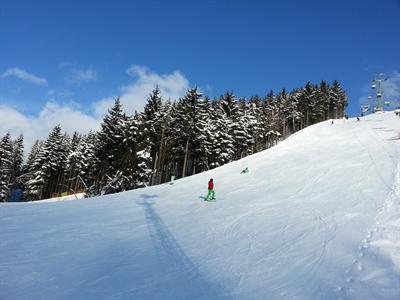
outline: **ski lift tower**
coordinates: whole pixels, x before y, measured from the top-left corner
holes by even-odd
[[[376,103],[375,112],[379,111],[383,111],[382,104],[383,106],[383,89],[382,84],[383,86],[383,82],[387,80],[387,78],[384,74],[380,74],[375,76],[375,79],[372,80],[371,88],[376,90]],[[373,97],[367,97],[370,99]]]

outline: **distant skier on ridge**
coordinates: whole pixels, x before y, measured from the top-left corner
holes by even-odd
[[[215,191],[213,190],[214,188],[213,178],[211,178],[208,183],[208,193],[205,199],[205,201],[211,200],[215,200]]]

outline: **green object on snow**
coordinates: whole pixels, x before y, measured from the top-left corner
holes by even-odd
[[[207,197],[206,195],[205,201],[207,201],[211,199],[215,199],[215,191],[213,189],[209,189],[208,192]]]
[[[241,174],[248,173],[249,171],[248,167],[247,167],[241,171]]]

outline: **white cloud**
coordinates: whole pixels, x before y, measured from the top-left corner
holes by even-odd
[[[19,68],[12,68],[8,69],[0,75],[0,78],[15,77],[19,78],[20,79],[25,80],[34,84],[43,86],[47,85],[47,80],[43,78],[39,77],[24,70]]]
[[[85,70],[81,69],[78,69],[72,70],[71,75],[71,79],[75,80],[76,81],[93,81],[97,80],[97,72],[94,70],[90,68]]]
[[[36,139],[46,139],[50,131],[55,125],[60,124],[63,131],[70,133],[77,131],[81,133],[86,133],[92,130],[98,129],[100,122],[96,119],[86,114],[68,106],[61,106],[53,102],[48,102],[37,117],[27,116],[10,107],[4,106],[0,106],[0,136],[3,136],[8,130],[15,137],[22,133],[24,136],[26,152],[28,152]]]
[[[133,65],[126,70],[128,75],[136,78],[133,82],[126,86],[120,87],[121,94],[107,97],[95,102],[93,106],[97,117],[101,118],[113,104],[114,100],[119,95],[122,106],[126,112],[131,113],[135,111],[142,111],[149,95],[157,85],[160,89],[164,100],[171,99],[177,99],[184,95],[189,86],[189,81],[180,71],[176,70],[169,74],[158,74],[143,66]]]
[[[82,133],[86,133],[91,130],[97,130],[105,113],[112,107],[116,96],[105,98],[93,103],[91,112],[86,113],[81,111],[79,106],[71,102],[67,105],[60,105],[54,100],[48,102],[38,115],[34,116],[29,116],[24,114],[12,107],[0,105],[0,138],[9,130],[14,138],[21,133],[24,135],[25,141],[26,153],[28,153],[35,140],[47,138],[50,131],[55,125],[60,124],[63,131],[65,131],[71,134],[75,131]],[[177,99],[184,95],[189,85],[187,78],[179,71],[175,71],[169,74],[164,74],[160,75],[151,71],[147,68],[142,66],[132,66],[127,70],[127,74],[136,78],[128,85],[120,88],[121,93],[120,98],[125,112],[132,113],[136,110],[140,112],[143,108],[151,91],[158,85],[161,91],[164,100],[171,99]],[[48,97],[52,98],[54,97],[58,98],[59,94],[54,90],[50,89],[48,92]]]

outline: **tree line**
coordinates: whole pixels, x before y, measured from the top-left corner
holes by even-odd
[[[288,92],[284,89],[276,94],[271,90],[265,97],[253,96],[249,99],[238,98],[230,90],[214,100],[202,95],[198,88],[190,88],[183,97],[174,101],[164,101],[158,86],[154,89],[147,99],[143,112],[126,115],[118,98],[103,119],[100,130],[83,135],[75,133],[71,136],[63,132],[59,125],[55,126],[49,134],[47,139],[42,141],[37,140],[30,150],[27,160],[23,165],[23,137],[12,140],[9,132],[2,138],[0,144],[0,201],[7,201],[12,191],[16,189],[23,190],[23,200],[39,200],[58,195],[83,191],[89,196],[118,192],[166,182],[173,176],[180,178],[218,167],[251,154],[267,149],[291,134],[308,126],[329,119],[343,118],[347,104],[347,95],[336,80],[331,85],[322,80],[319,84],[308,83],[303,87]]]

